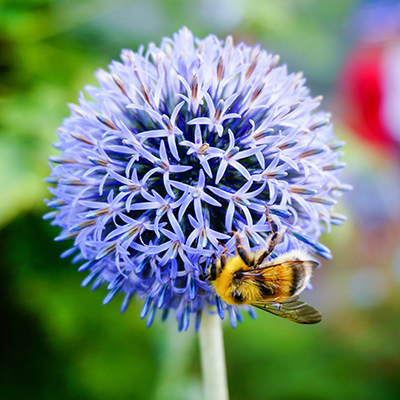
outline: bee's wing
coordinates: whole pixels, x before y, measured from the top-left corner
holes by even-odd
[[[262,310],[266,311],[270,313],[298,323],[305,324],[314,324],[320,322],[322,318],[321,314],[311,306],[299,300],[297,295],[285,301],[280,303],[268,302],[254,302],[252,305]]]
[[[279,263],[258,268],[256,268],[242,272],[242,275],[246,277],[255,277],[264,275],[268,270],[273,269],[279,267],[293,268],[294,267],[302,264],[306,264],[311,266],[313,270],[319,265],[317,262],[309,260],[293,260],[289,261],[286,261]]]

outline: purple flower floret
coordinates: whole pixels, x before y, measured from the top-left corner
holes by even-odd
[[[81,94],[78,105],[70,105],[71,113],[58,130],[60,156],[50,157],[52,173],[48,181],[56,185],[48,190],[55,196],[47,205],[55,210],[44,216],[63,229],[57,240],[74,239],[73,247],[62,256],[75,255],[73,261],[83,263],[78,269],[89,271],[82,285],[91,284],[94,289],[105,283],[109,291],[103,303],[107,303],[118,293],[124,293],[123,312],[135,294],[145,300],[141,315],[150,326],[158,308],[165,319],[171,308],[175,313],[179,329],[187,329],[192,318],[198,330],[202,311],[208,305],[216,305],[220,316],[227,311],[233,326],[242,319],[239,308],[224,304],[206,282],[205,274],[210,258],[220,254],[225,242],[231,255],[236,251],[231,231],[238,231],[247,247],[256,250],[265,246],[270,229],[266,216],[266,205],[280,230],[286,232],[282,241],[276,248],[275,255],[297,248],[329,258],[330,250],[318,242],[321,233],[329,229],[331,224],[340,224],[344,218],[331,212],[339,193],[348,188],[336,178],[344,164],[338,160],[341,154],[327,114],[317,110],[321,97],[311,98],[302,74],[288,73],[285,65],[278,66],[279,58],[259,48],[239,44],[235,46],[230,36],[224,42],[212,35],[200,40],[184,27],[172,39],[164,38],[158,48],[154,43],[138,51],[122,50],[121,62],[113,61],[108,70],[95,73],[101,87],[86,87],[90,102]]]

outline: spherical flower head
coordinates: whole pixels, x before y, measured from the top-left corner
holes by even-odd
[[[135,294],[144,301],[141,317],[151,324],[157,310],[161,310],[164,319],[172,309],[180,329],[187,330],[191,319],[198,330],[202,312],[215,304],[221,317],[227,312],[233,326],[242,318],[240,308],[222,303],[205,278],[210,258],[219,256],[226,245],[229,255],[235,254],[235,241],[231,232],[236,230],[249,251],[265,248],[271,230],[267,220],[266,207],[283,236],[273,256],[298,248],[330,258],[329,249],[318,242],[319,235],[333,224],[340,224],[343,218],[332,213],[332,207],[339,192],[347,188],[338,181],[337,174],[344,164],[338,161],[341,154],[327,114],[317,110],[322,98],[310,96],[302,74],[288,73],[286,65],[278,66],[280,59],[259,48],[241,43],[235,46],[230,36],[224,42],[211,35],[200,41],[185,27],[171,38],[164,38],[158,48],[154,43],[137,51],[122,50],[121,62],[112,61],[108,71],[100,70],[95,74],[101,87],[85,87],[92,101],[80,96],[79,105],[71,105],[71,116],[65,119],[58,131],[60,156],[51,157],[52,173],[48,180],[56,185],[49,189],[55,197],[47,204],[56,210],[45,215],[63,230],[56,240],[74,239],[73,247],[62,256],[74,255],[73,262],[83,262],[79,269],[89,272],[83,283],[95,289],[104,284],[110,290],[103,303],[107,303],[119,292],[124,294],[121,310],[125,310]]]

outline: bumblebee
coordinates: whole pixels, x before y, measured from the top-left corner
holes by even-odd
[[[299,300],[298,296],[306,287],[310,281],[314,269],[318,266],[317,262],[310,260],[310,256],[302,250],[294,250],[283,254],[270,261],[267,260],[282,237],[282,233],[278,232],[277,226],[270,216],[267,209],[268,220],[271,228],[271,234],[268,239],[267,249],[256,252],[249,252],[244,248],[239,234],[234,231],[237,252],[236,256],[228,258],[226,254],[228,250],[226,246],[220,257],[211,261],[208,273],[208,279],[222,300],[229,304],[238,305],[250,305],[270,313],[301,324],[314,324],[320,322],[322,318],[320,313],[309,305]]]

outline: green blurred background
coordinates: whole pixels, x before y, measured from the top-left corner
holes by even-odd
[[[74,102],[85,84],[96,84],[93,72],[119,57],[120,48],[137,49],[140,44],[155,43],[186,25],[199,37],[214,33],[222,38],[231,33],[236,42],[259,43],[273,53],[279,53],[291,71],[304,71],[313,95],[324,94],[323,108],[335,112],[338,102],[338,82],[344,60],[356,41],[350,17],[362,3],[350,0],[321,1],[313,0],[165,0],[85,0],[0,0],[0,305],[2,320],[0,332],[0,399],[105,399],[201,399],[201,381],[197,337],[192,331],[177,334],[174,320],[164,324],[157,320],[149,330],[139,317],[141,301],[134,302],[125,314],[119,314],[119,297],[107,306],[101,306],[107,289],[102,288],[93,293],[79,285],[85,275],[59,256],[69,245],[52,241],[59,232],[40,217],[47,211],[42,199],[49,196],[43,178],[49,174],[46,157],[57,152],[51,147],[57,128],[69,113],[66,103]],[[315,326],[301,326],[266,315],[259,315],[255,321],[248,317],[234,331],[225,320],[224,328],[230,399],[312,400],[323,399],[400,399],[400,294],[399,212],[394,205],[400,201],[397,191],[400,162],[373,146],[369,146],[345,127],[338,111],[334,118],[337,136],[347,142],[345,160],[348,165],[341,178],[357,187],[342,199],[337,209],[350,217],[343,227],[336,227],[321,240],[332,249],[334,260],[322,263],[313,280],[314,290],[303,296],[324,314],[323,322]],[[363,193],[358,193],[357,182],[361,182]]]

